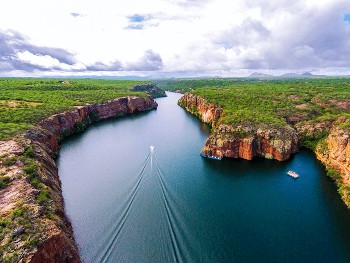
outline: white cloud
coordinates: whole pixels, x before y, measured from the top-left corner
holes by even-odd
[[[27,36],[31,46],[50,47],[57,51],[65,50],[70,54],[74,54],[74,61],[63,60],[51,53],[40,54],[25,48],[18,53],[21,60],[29,64],[46,69],[54,68],[63,71],[81,71],[85,69],[107,71],[121,71],[146,68],[158,71],[171,72],[187,71],[207,74],[215,72],[223,75],[252,70],[293,70],[312,69],[316,71],[328,70],[344,72],[344,68],[350,67],[350,23],[344,21],[344,15],[350,13],[350,2],[346,0],[298,0],[294,1],[280,0],[144,0],[126,1],[104,0],[99,1],[91,0],[38,0],[34,1],[20,0],[5,0],[0,11],[0,31],[11,29]],[[0,60],[0,71],[10,70],[17,65]],[[150,54],[150,50],[160,58],[155,60]]]
[[[67,71],[78,70],[80,71],[85,69],[86,67],[81,63],[79,63],[71,65],[64,63],[60,62],[57,58],[54,58],[49,55],[43,55],[33,54],[28,51],[23,51],[25,52],[18,52],[17,54],[17,58],[21,61],[43,69],[43,70],[48,69],[60,70]]]
[[[27,51],[23,51],[25,52],[21,52],[17,53],[17,56],[21,61],[35,65],[36,65],[43,68],[59,68],[61,63],[56,59],[48,55],[35,55]]]

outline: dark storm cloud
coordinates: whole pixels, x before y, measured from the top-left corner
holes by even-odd
[[[161,56],[153,51],[154,50],[147,50],[142,58],[141,58],[136,62],[130,63],[126,65],[125,70],[136,71],[154,71],[159,70],[163,68],[163,62]]]
[[[25,36],[17,32],[13,31],[0,31],[0,71],[15,70],[23,70],[27,71],[40,70],[53,70],[58,69],[57,66],[53,66],[50,68],[45,67],[29,63],[29,62],[20,60],[17,53],[24,52],[28,52],[36,56],[48,56],[56,60],[61,63],[69,65],[74,65],[76,62],[74,55],[67,51],[63,49],[58,48],[42,47],[33,45],[29,43],[29,39]]]

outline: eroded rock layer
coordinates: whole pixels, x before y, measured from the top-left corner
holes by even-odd
[[[336,125],[331,129],[329,134],[325,141],[316,148],[316,152],[317,158],[323,162],[329,170],[330,168],[329,174],[336,182],[338,187],[338,191],[342,197],[343,200],[350,209],[350,132],[343,129]],[[332,172],[333,169],[336,173]]]
[[[315,152],[317,157],[327,168],[329,176],[334,179],[338,187],[339,192],[347,206],[350,208],[350,132],[346,129],[342,128],[347,120],[346,118],[340,117],[336,120],[321,121],[317,122],[313,121],[307,121],[293,122],[293,126],[287,126],[275,128],[263,124],[259,125],[243,125],[236,127],[229,125],[220,123],[220,117],[223,113],[223,109],[207,102],[205,99],[192,94],[186,93],[179,101],[179,105],[213,127],[212,132],[207,140],[202,150],[203,154],[208,156],[236,158],[240,158],[251,160],[256,156],[283,161],[289,159],[292,154],[296,153],[301,145],[301,141],[312,140],[316,143]]]
[[[207,140],[202,151],[203,154],[211,156],[220,157],[241,158],[251,160],[256,156],[264,157],[268,159],[286,160],[294,153],[298,151],[299,147],[299,140],[296,131],[292,128],[288,126],[276,128],[273,128],[266,125],[243,125],[236,127],[225,124],[220,124],[219,120],[223,110],[220,108],[208,103],[205,99],[191,94],[186,94],[180,99],[179,104],[187,110],[198,117],[204,122],[208,123],[214,128],[213,131]]]
[[[74,239],[72,227],[64,212],[64,203],[57,166],[54,159],[59,147],[59,142],[65,137],[73,133],[80,132],[93,122],[106,119],[157,108],[157,104],[152,98],[124,97],[101,104],[88,105],[76,107],[69,111],[54,115],[40,122],[31,130],[13,140],[0,143],[0,153],[2,157],[0,163],[1,180],[6,180],[0,189],[0,225],[2,232],[0,243],[0,262],[44,262],[48,263],[55,262],[81,262],[76,244]]]

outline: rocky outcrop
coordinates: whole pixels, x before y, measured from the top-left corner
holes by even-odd
[[[251,160],[256,156],[283,161],[288,159],[290,155],[298,151],[299,147],[299,140],[296,131],[289,126],[276,128],[269,127],[266,125],[249,125],[234,127],[227,124],[220,124],[219,120],[224,109],[209,103],[203,98],[187,93],[179,100],[179,105],[198,117],[204,122],[209,124],[213,127],[213,131],[207,140],[202,151],[203,155],[219,157],[240,158]]]
[[[145,111],[157,108],[157,104],[152,98],[124,97],[101,104],[88,105],[76,107],[69,111],[54,115],[40,122],[32,129],[14,140],[0,143],[0,179],[5,177],[8,184],[0,188],[0,238],[0,261],[9,262],[81,262],[76,244],[75,244],[72,227],[64,212],[64,201],[62,196],[61,183],[58,176],[58,169],[54,159],[59,148],[59,143],[62,139],[70,134],[83,131],[88,125],[96,121],[107,119],[137,112]]]
[[[339,123],[336,122],[329,134],[327,138],[321,143],[320,143],[316,149],[316,154],[317,158],[323,162],[329,170],[329,174],[336,182],[338,187],[338,191],[342,197],[343,200],[350,209],[350,132],[343,129],[339,127]]]
[[[256,156],[271,159],[275,159],[281,161],[287,160],[293,154],[297,152],[299,148],[298,137],[294,129],[289,127],[273,128],[263,125],[259,126],[258,128],[252,127],[235,127],[221,124],[216,127],[207,140],[203,149],[202,148],[202,153],[206,155],[219,157],[240,158],[251,160]]]
[[[26,137],[47,146],[49,152],[56,152],[59,147],[59,141],[70,134],[82,131],[88,125],[96,121],[103,120],[137,112],[146,111],[157,107],[157,103],[150,98],[129,97],[126,97],[112,100],[107,103],[82,106],[75,107],[73,110],[54,115],[38,123],[38,129],[30,130],[26,135]]]
[[[166,94],[164,90],[160,89],[157,85],[153,83],[148,83],[150,84],[142,84],[134,86],[132,90],[135,91],[139,91],[148,93],[152,98],[166,97]]]
[[[182,107],[186,109],[186,110],[200,118],[203,122],[208,124],[212,126],[215,126],[220,118],[223,111],[223,109],[215,105],[211,104],[208,103],[205,99],[195,95],[188,93],[187,93],[179,100],[178,104]]]
[[[257,125],[242,125],[235,127],[234,126],[220,123],[220,118],[223,112],[223,109],[209,103],[203,98],[187,93],[179,100],[179,105],[213,127],[212,132],[207,140],[202,150],[203,154],[208,156],[236,158],[240,158],[251,160],[256,156],[282,161],[288,159],[293,154],[297,152],[301,144],[314,150],[318,159],[326,166],[330,177],[335,180],[339,192],[347,206],[350,208],[350,134],[349,129],[343,129],[344,125],[348,121],[348,117],[341,116],[336,120],[332,119],[319,121],[296,121],[294,127],[289,126],[273,128],[263,124]]]

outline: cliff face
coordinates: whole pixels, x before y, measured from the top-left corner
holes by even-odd
[[[141,84],[133,87],[133,90],[136,91],[141,91],[146,92],[153,98],[166,97],[166,95],[165,91],[161,89],[155,84]]]
[[[107,119],[137,112],[145,111],[153,109],[158,106],[156,102],[149,98],[144,99],[136,97],[125,97],[110,101],[104,104],[98,104],[75,107],[74,110],[54,115],[38,123],[39,129],[30,130],[26,135],[26,137],[32,139],[37,142],[47,145],[49,151],[54,152],[58,150],[59,146],[59,141],[66,136],[76,132],[81,132],[85,127],[93,122]]]
[[[186,93],[178,102],[180,106],[185,108],[186,110],[200,118],[204,123],[207,123],[212,126],[215,126],[221,116],[223,109],[212,104],[210,104],[203,98],[194,95],[189,93]]]
[[[204,98],[198,97],[192,94],[186,94],[179,100],[179,105],[198,117],[204,122],[208,123],[214,128],[213,131],[207,140],[202,150],[202,154],[219,157],[241,158],[251,160],[256,156],[264,157],[268,159],[286,160],[294,153],[298,151],[299,147],[299,140],[296,132],[292,127],[271,128],[265,125],[261,125],[258,127],[251,125],[233,127],[230,125],[219,124],[218,120],[224,110],[208,103]]]
[[[54,160],[55,154],[59,149],[59,142],[65,137],[73,133],[82,131],[88,125],[96,121],[157,108],[157,103],[150,98],[126,97],[110,101],[104,104],[99,104],[76,107],[73,110],[54,115],[42,121],[35,127],[13,141],[0,142],[0,155],[3,157],[0,162],[0,171],[2,178],[6,178],[8,184],[4,187],[0,187],[0,214],[1,218],[0,227],[2,231],[0,237],[0,258],[5,262],[81,262],[74,239],[72,227],[64,212],[64,204],[57,166]]]
[[[254,126],[250,125],[234,127],[230,125],[220,124],[219,120],[223,111],[222,109],[210,104],[204,99],[191,94],[185,94],[179,101],[179,105],[213,127],[213,130],[202,149],[202,153],[206,155],[219,157],[240,158],[251,160],[256,156],[283,161],[288,159],[291,155],[297,152],[300,146],[300,138],[304,139],[307,138],[317,144],[315,151],[317,158],[325,164],[328,171],[328,175],[334,179],[338,187],[339,192],[347,206],[350,208],[350,132],[341,128],[346,119],[341,118],[335,121],[310,122],[306,121],[296,123],[295,128],[288,126],[276,128],[272,128],[265,125]],[[326,139],[321,139],[327,134]]]
[[[299,147],[297,134],[292,128],[286,127],[275,129],[270,128],[266,126],[260,126],[259,128],[245,127],[233,127],[229,125],[224,125],[220,124],[214,130],[207,140],[202,150],[202,154],[220,157],[241,158],[248,160],[252,160],[256,156],[263,157],[269,159],[275,159],[280,161],[287,160],[292,154],[297,152]]]
[[[335,124],[330,131],[330,133],[323,143],[317,147],[316,152],[317,158],[323,162],[329,170],[330,169],[334,170],[338,173],[334,174],[330,173],[330,176],[335,180],[337,184],[339,189],[338,191],[342,197],[343,200],[350,209],[350,132],[346,131]]]

